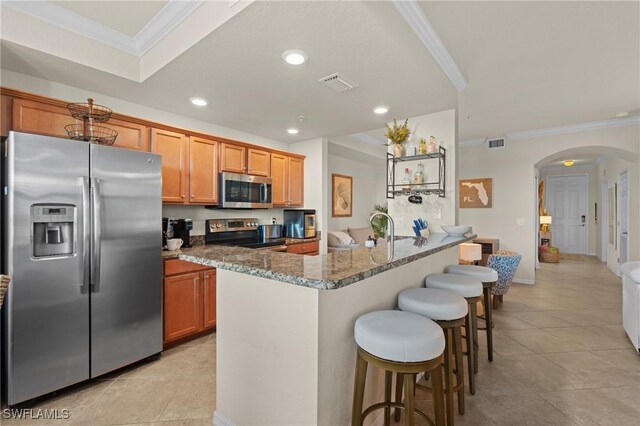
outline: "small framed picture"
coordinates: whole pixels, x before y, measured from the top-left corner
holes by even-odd
[[[332,217],[351,217],[353,209],[352,202],[352,177],[338,174],[332,174]]]

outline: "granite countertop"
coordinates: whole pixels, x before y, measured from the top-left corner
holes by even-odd
[[[394,245],[395,255],[391,262],[387,262],[387,244],[380,244],[371,250],[363,247],[352,250],[341,251],[317,256],[308,256],[272,251],[267,248],[261,249],[252,249],[211,245],[192,247],[174,252],[179,259],[205,265],[317,289],[337,289],[430,255],[473,239],[477,235],[469,235],[461,237],[450,236],[446,234],[434,233],[427,239],[415,237],[397,237]]]

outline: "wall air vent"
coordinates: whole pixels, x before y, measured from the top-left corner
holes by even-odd
[[[338,92],[342,92],[353,89],[355,87],[357,87],[357,85],[353,83],[338,73],[336,73],[320,79],[318,81],[324,84],[330,88]]]
[[[491,148],[501,148],[505,146],[505,138],[499,138],[495,139],[492,139],[488,140],[488,147]]]

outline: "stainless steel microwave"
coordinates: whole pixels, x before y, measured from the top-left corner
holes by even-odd
[[[268,177],[264,177],[222,172],[219,177],[219,207],[240,209],[249,208],[255,209],[262,208],[272,208],[272,179]]]

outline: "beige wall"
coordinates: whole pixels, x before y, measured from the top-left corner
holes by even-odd
[[[640,168],[638,162],[632,163],[619,158],[609,158],[601,163],[598,167],[597,171],[599,184],[598,189],[598,198],[602,200],[602,182],[606,182],[607,188],[613,188],[618,180],[618,174],[625,169],[629,171],[629,235],[637,238],[629,238],[629,260],[639,260],[640,242],[637,237],[640,232]],[[608,248],[606,259],[602,259],[613,272],[618,273],[618,255],[619,249],[617,233],[614,228],[615,237],[614,244],[609,244],[608,233],[605,241],[601,241],[602,232],[599,232],[599,238],[598,245],[601,249],[602,244],[606,244]],[[601,221],[600,226],[608,227],[609,223],[608,216],[606,221]],[[608,205],[603,207],[608,209]]]
[[[493,178],[493,207],[485,209],[459,209],[459,223],[473,226],[475,231],[480,237],[499,238],[501,248],[513,250],[524,255],[515,279],[520,282],[533,283],[535,278],[535,260],[537,256],[537,232],[536,227],[537,205],[537,185],[535,177],[535,168],[538,162],[555,153],[576,147],[589,147],[595,151],[608,152],[612,155],[627,155],[634,162],[633,171],[630,177],[630,206],[639,206],[640,182],[638,176],[638,162],[637,157],[640,150],[640,126],[636,126],[602,129],[585,132],[544,137],[526,140],[508,141],[504,148],[489,149],[484,145],[464,147],[459,150],[459,178]],[[630,259],[638,259],[638,248],[640,241],[639,219],[637,213],[630,220]]]
[[[328,176],[330,180],[333,173],[351,176],[353,180],[353,213],[351,217],[332,217],[332,188],[329,186],[329,199],[327,209],[328,231],[334,231],[343,230],[349,227],[362,227],[369,226],[369,218],[375,204],[386,203],[386,190],[385,183],[379,176],[386,176],[386,168],[382,159],[380,165],[376,166],[329,154],[328,161]]]
[[[548,176],[565,176],[586,175],[588,179],[587,198],[587,219],[586,254],[591,255],[596,255],[597,237],[597,224],[595,220],[595,204],[598,200],[599,189],[598,188],[598,181],[597,166],[595,165],[564,167],[566,166],[552,167],[545,167],[540,170],[540,180],[545,182],[545,189],[548,188],[546,180]],[[543,200],[543,206],[546,207],[546,200]],[[549,193],[546,191],[545,196]]]
[[[432,232],[442,232],[439,225],[453,225],[457,223],[457,170],[457,123],[456,110],[448,110],[441,112],[415,117],[409,119],[409,127],[412,133],[409,141],[406,145],[417,145],[419,140],[422,136],[428,140],[432,134],[446,149],[446,198],[441,198],[435,195],[422,196],[423,204],[411,204],[407,202],[407,196],[398,196],[393,200],[389,200],[389,213],[394,219],[397,235],[414,235],[412,220],[420,217],[427,221]],[[436,181],[438,177],[438,160],[424,160],[398,163],[396,167],[396,184],[401,183],[404,176],[403,168],[408,167],[412,176],[419,162],[425,165],[425,181]],[[429,212],[425,202],[440,203],[442,213],[440,219]]]
[[[316,229],[321,232],[320,250],[320,254],[327,253],[327,241],[326,237],[327,227],[326,207],[328,200],[329,186],[328,182],[330,178],[327,171],[328,151],[328,139],[320,138],[291,144],[288,150],[306,156],[304,166],[304,209],[316,209]]]

